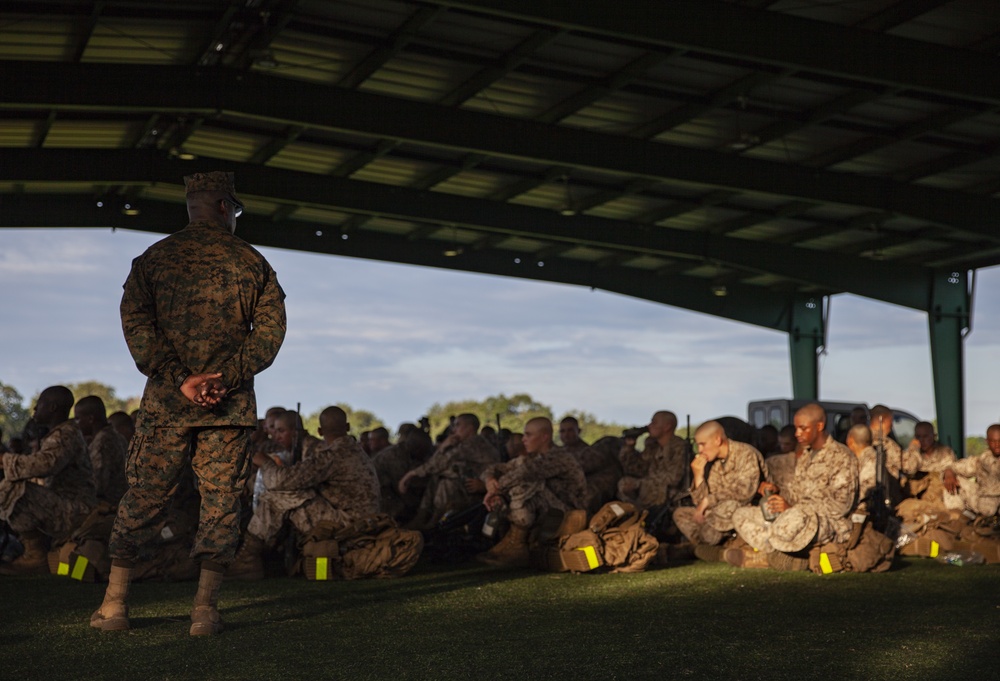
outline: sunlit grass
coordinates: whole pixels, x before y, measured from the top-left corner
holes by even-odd
[[[693,563],[637,574],[547,574],[528,571],[502,572],[471,565],[449,568],[423,566],[399,580],[323,583],[294,579],[225,583],[221,599],[227,630],[219,637],[191,638],[186,631],[194,583],[132,585],[132,631],[104,634],[88,628],[89,615],[102,599],[103,587],[56,578],[0,578],[3,613],[0,631],[3,679],[644,679],[697,678],[730,679],[994,679],[1000,640],[1000,568],[994,566],[954,567],[911,558],[886,575],[819,575],[734,569],[722,564]]]

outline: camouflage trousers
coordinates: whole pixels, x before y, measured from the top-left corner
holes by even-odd
[[[190,428],[155,428],[136,433],[130,445],[126,470],[129,488],[120,502],[109,545],[111,558],[137,562],[142,547],[158,535],[168,506],[179,487],[182,475],[188,466],[193,470],[200,498],[199,521],[190,556],[197,561],[210,561],[226,567],[232,561],[240,540],[240,497],[250,470],[251,454],[250,427],[194,427]]]
[[[466,508],[482,499],[482,495],[470,495],[465,486],[465,478],[454,475],[439,475],[429,479],[427,486],[421,499],[418,514],[427,513],[437,521],[445,512]]]
[[[695,544],[718,545],[730,534],[719,531],[706,521],[699,523],[694,520],[695,507],[679,507],[673,511],[672,517],[677,527],[688,540]]]
[[[509,500],[502,512],[511,523],[523,527],[532,527],[539,518],[544,516],[550,509],[567,510],[565,504],[548,489],[542,481],[515,485],[508,493]]]
[[[262,494],[248,526],[248,532],[268,544],[273,541],[287,520],[300,534],[307,535],[321,522],[331,523],[339,527],[345,527],[360,519],[357,515],[335,507],[324,497],[314,490],[275,491],[267,490]]]
[[[23,485],[20,497],[7,517],[3,517],[15,532],[39,531],[57,540],[62,540],[68,537],[86,517],[91,509],[81,502],[68,500],[47,488],[29,481],[13,481],[2,480],[0,485]]]

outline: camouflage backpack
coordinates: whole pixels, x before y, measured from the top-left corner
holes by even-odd
[[[644,570],[656,557],[659,542],[643,528],[647,513],[639,510],[630,503],[614,501],[606,504],[594,515],[587,529],[566,537],[559,546],[559,561],[550,563],[550,569],[561,569],[580,572],[593,570],[600,567],[610,567],[612,572],[635,572]]]
[[[378,514],[345,528],[334,529],[321,523],[314,530],[303,547],[303,568],[307,579],[318,580],[342,579],[350,580],[368,577],[383,578],[403,576],[419,561],[423,546],[423,539],[420,532],[400,529],[389,515]]]

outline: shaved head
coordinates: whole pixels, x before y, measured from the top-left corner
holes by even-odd
[[[678,422],[676,415],[672,412],[668,411],[658,411],[652,416],[651,423],[660,424],[671,430],[676,429]]]
[[[343,409],[335,406],[331,406],[324,409],[321,413],[319,419],[321,429],[324,436],[335,436],[345,435],[348,431],[349,425],[346,413]]]
[[[544,453],[550,450],[552,446],[553,428],[552,421],[545,417],[534,417],[525,424],[522,442],[528,454]]]
[[[84,417],[92,417],[103,421],[106,417],[106,408],[102,399],[94,394],[80,399],[76,404],[74,408],[74,413],[77,419]]]
[[[810,403],[799,409],[794,416],[794,423],[796,431],[796,438],[799,443],[814,450],[818,450],[824,446],[828,437],[826,430],[826,412],[818,403]]]
[[[696,435],[703,434],[707,436],[720,436],[724,438],[726,437],[723,426],[715,420],[706,422],[699,426],[695,433]]]
[[[871,446],[872,442],[872,434],[868,425],[864,424],[856,424],[849,430],[848,435],[855,443],[863,448]]]

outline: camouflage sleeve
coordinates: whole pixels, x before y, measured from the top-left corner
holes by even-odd
[[[809,512],[813,512],[820,516],[833,519],[845,517],[853,508],[857,500],[858,486],[858,467],[857,458],[846,447],[843,451],[825,447],[818,455],[810,470],[815,471],[814,476],[810,478],[797,490],[799,501],[796,505]]]
[[[72,435],[67,429],[59,428],[52,431],[42,441],[40,450],[34,453],[21,455],[10,453],[3,455],[3,465],[5,477],[12,481],[53,476],[58,473],[70,463],[73,457],[74,448],[68,438]]]
[[[236,355],[224,362],[218,370],[223,374],[222,381],[230,389],[239,387],[247,383],[256,375],[272,364],[283,342],[286,331],[285,295],[278,282],[275,272],[270,266],[266,265],[265,281],[253,312],[252,327],[240,347]]]
[[[508,470],[498,481],[501,490],[509,490],[519,483],[541,481],[566,474],[572,467],[567,461],[565,454],[558,452],[526,458],[521,465]]]
[[[649,459],[645,456],[646,452],[639,452],[633,447],[623,446],[619,452],[619,459],[621,463],[624,475],[642,478],[648,474],[650,463]],[[647,439],[647,451],[654,445]]]
[[[105,490],[109,487],[110,477],[114,471],[109,469],[107,464],[111,462],[113,457],[121,455],[109,433],[102,429],[95,436],[88,449],[96,486],[99,491]]]
[[[863,452],[862,456],[859,460],[859,502],[865,499],[871,494],[875,487],[876,477],[876,455],[873,449],[868,448]]]
[[[901,464],[900,468],[903,473],[909,476],[915,475],[920,469],[922,461],[919,451],[908,448],[901,451]]]
[[[978,469],[977,462],[978,457],[968,457],[956,461],[949,466],[955,473],[964,477],[974,477],[978,474],[977,467]]]
[[[711,493],[709,497],[709,508],[724,500],[735,500],[743,504],[749,504],[756,493],[766,468],[762,456],[756,449],[738,442],[730,442],[729,464],[724,471],[717,467],[713,467],[709,474],[708,482]]]
[[[691,490],[691,499],[696,506],[709,496],[709,492],[708,485],[704,482],[697,487],[693,487]]]
[[[183,364],[174,348],[156,322],[156,308],[153,294],[149,288],[145,276],[142,259],[138,258],[133,261],[133,265],[124,285],[124,291],[120,306],[120,310],[123,332],[128,348],[139,371],[148,377],[163,376],[168,384],[177,387],[185,376],[190,372]]]
[[[416,476],[423,477],[440,474],[450,466],[454,446],[447,449],[437,449],[428,460],[421,465],[412,470]]]
[[[267,489],[278,491],[287,491],[308,489],[319,485],[330,478],[336,459],[336,452],[329,450],[319,450],[312,457],[293,464],[282,466],[267,463],[261,469],[264,483]]]
[[[496,448],[481,436],[475,436],[468,440],[459,444],[456,448],[455,459],[466,463],[473,464],[480,469],[500,461],[499,454]]]
[[[655,477],[667,488],[673,489],[679,486],[684,477],[686,462],[686,445],[683,439],[675,437],[667,447],[661,450],[653,463],[656,469]]]
[[[514,467],[514,462],[509,462],[505,463],[499,463],[489,466],[483,470],[479,478],[484,482],[491,478],[495,479],[499,481],[504,476]]]

